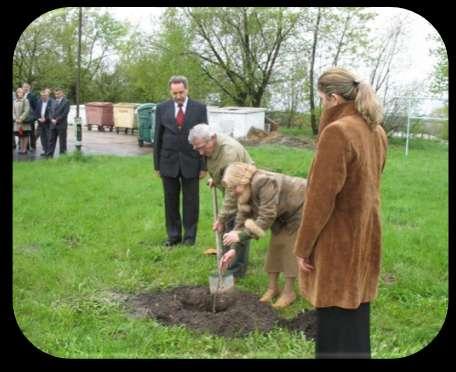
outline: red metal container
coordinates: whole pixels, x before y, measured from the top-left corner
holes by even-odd
[[[86,122],[87,122],[88,130],[91,130],[91,126],[96,125],[99,131],[103,131],[105,127],[108,127],[111,132],[114,126],[113,111],[113,102],[90,102],[85,104]]]

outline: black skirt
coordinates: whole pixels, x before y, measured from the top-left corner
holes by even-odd
[[[337,307],[317,308],[317,321],[316,356],[317,359],[335,358],[347,359],[345,358],[360,358],[365,359],[371,357],[370,342],[370,303],[363,303],[356,309],[345,309]]]
[[[18,132],[20,131],[14,131],[14,135],[19,137],[20,138],[27,137],[31,135],[31,130],[24,130],[23,132],[22,130],[22,135]]]

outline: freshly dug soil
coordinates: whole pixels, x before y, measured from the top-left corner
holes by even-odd
[[[307,338],[315,339],[315,313],[311,310],[300,313],[296,318],[290,320],[282,319],[270,305],[261,303],[258,297],[250,293],[240,291],[236,289],[229,293],[217,294],[215,304],[215,312],[213,312],[213,297],[210,293],[209,288],[200,286],[184,286],[174,288],[168,291],[162,291],[129,297],[126,302],[129,309],[135,316],[145,316],[153,318],[165,325],[183,325],[195,331],[203,332],[207,331],[216,335],[227,337],[242,337],[253,331],[266,332],[270,331],[274,326],[288,329],[294,331],[303,331]]]
[[[246,137],[240,140],[241,144],[252,146],[256,146],[266,144],[278,144],[293,147],[306,148],[310,149],[314,149],[315,146],[312,140],[300,137],[296,137],[286,136],[282,134],[277,131],[266,132],[262,130],[252,127],[249,131]]]

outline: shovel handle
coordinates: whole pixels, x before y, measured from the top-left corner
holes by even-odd
[[[221,272],[219,267],[222,254],[221,234],[216,229],[215,233],[216,237],[217,258],[217,269],[219,273],[221,276]],[[217,219],[218,213],[218,209],[217,196],[216,189],[214,186],[212,189],[212,203],[214,219],[214,223]]]

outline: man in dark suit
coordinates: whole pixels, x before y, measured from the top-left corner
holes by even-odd
[[[29,102],[30,106],[30,110],[34,113],[36,110],[38,99],[36,95],[32,92],[30,83],[25,82],[22,84],[22,88],[24,92],[24,96]],[[29,145],[29,149],[35,150],[36,148],[35,122],[32,122],[31,124],[30,122],[31,128]]]
[[[188,80],[182,76],[173,76],[168,83],[172,99],[157,105],[154,144],[154,168],[162,180],[164,189],[166,226],[168,239],[164,242],[165,246],[173,246],[182,242],[182,225],[184,229],[183,241],[184,245],[194,245],[196,238],[199,209],[199,179],[205,177],[207,168],[204,157],[194,150],[188,140],[189,129],[200,123],[207,123],[207,110],[206,105],[188,98]],[[180,208],[180,193],[181,187],[183,196],[183,218],[181,221]]]
[[[35,117],[37,118],[38,124],[36,132],[36,139],[40,138],[43,152],[42,151],[41,156],[46,156],[48,148],[49,142],[48,138],[49,136],[49,126],[53,115],[52,111],[53,109],[53,105],[52,98],[49,97],[49,91],[46,89],[41,92],[40,100],[39,98],[35,112]]]
[[[55,91],[55,96],[56,98],[53,105],[50,126],[49,124],[49,135],[48,146],[46,156],[49,157],[53,157],[57,140],[57,136],[59,139],[59,147],[61,155],[66,153],[67,149],[67,125],[68,127],[67,118],[69,113],[70,107],[70,103],[68,99],[64,96],[64,90],[58,87]]]

